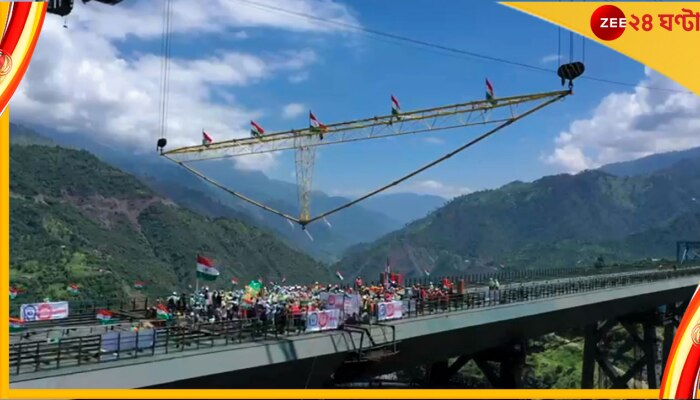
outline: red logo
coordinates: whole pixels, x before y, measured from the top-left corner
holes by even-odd
[[[322,327],[326,326],[328,321],[328,314],[324,312],[320,312],[319,315],[319,326]]]
[[[696,324],[692,330],[691,333],[691,338],[693,342],[696,346],[700,346],[700,324]]]
[[[591,29],[596,36],[601,40],[610,41],[619,38],[624,32],[627,25],[627,21],[625,15],[621,9],[613,5],[603,5],[596,9],[593,13],[590,21]]]
[[[48,304],[41,304],[38,309],[38,319],[41,320],[47,320],[51,319],[52,315],[52,306]]]

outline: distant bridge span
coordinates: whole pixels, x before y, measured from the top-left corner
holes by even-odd
[[[545,334],[580,327],[592,327],[591,339],[602,322],[626,318],[627,323],[642,315],[645,324],[665,313],[658,311],[661,306],[673,308],[690,299],[700,279],[700,266],[673,271],[653,271],[632,275],[614,274],[547,284],[550,289],[546,294],[515,299],[507,304],[467,308],[463,305],[452,304],[450,311],[408,318],[388,323],[350,327],[345,330],[295,336],[280,336],[276,339],[230,344],[235,341],[225,335],[206,338],[211,347],[179,352],[156,350],[152,354],[106,362],[69,366],[10,375],[11,388],[197,388],[322,387],[345,381],[352,381],[391,372],[419,364],[432,364],[434,368],[447,368],[452,373],[459,369],[459,364],[448,367],[445,360],[456,357],[463,366],[469,356]],[[664,340],[664,357],[673,335],[671,328]],[[584,360],[584,376],[592,367],[591,360]],[[591,378],[583,377],[583,387],[590,384]],[[380,358],[372,357],[378,351],[385,355]],[[650,385],[658,385],[657,377]]]

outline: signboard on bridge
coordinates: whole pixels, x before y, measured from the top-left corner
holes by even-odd
[[[403,312],[403,301],[392,301],[390,302],[384,302],[378,303],[378,312],[377,316],[379,321],[386,320],[398,319],[402,318]]]
[[[20,311],[21,319],[25,321],[41,321],[61,319],[67,318],[69,314],[69,303],[64,301],[65,302],[47,302],[41,303],[21,304]]]
[[[325,302],[326,306],[326,309],[331,310],[335,309],[344,312],[345,316],[350,316],[354,314],[359,314],[360,308],[360,294],[350,294],[336,293],[332,294],[327,292],[322,292],[319,296],[321,300]]]
[[[101,350],[104,352],[113,353],[132,350],[136,348],[141,349],[147,349],[152,347],[155,339],[155,330],[148,329],[135,332],[109,332],[102,335],[102,339]]]
[[[339,323],[340,311],[336,309],[331,310],[313,311],[307,313],[307,323],[306,332],[314,332],[338,329]]]

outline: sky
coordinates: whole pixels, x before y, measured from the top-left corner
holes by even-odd
[[[390,113],[389,95],[397,96],[404,111],[483,99],[485,76],[493,83],[497,97],[562,89],[556,74],[542,72],[424,48],[362,33],[339,24],[312,20],[259,7],[240,0],[173,0],[167,128],[169,148],[200,143],[203,128],[217,141],[248,136],[251,118],[271,132],[308,126],[309,109],[323,122],[332,123]],[[577,80],[574,95],[510,126],[494,136],[397,187],[394,191],[437,195],[448,198],[478,190],[496,188],[514,180],[530,181],[549,174],[570,173],[656,153],[700,146],[700,99],[694,94],[652,90],[645,87],[684,89],[635,61],[595,43],[574,38],[574,59],[586,61],[586,76],[630,83],[626,86],[586,80]],[[163,1],[125,0],[117,6],[77,2],[67,21],[49,14],[27,73],[12,101],[12,120],[60,130],[64,135],[83,135],[102,143],[138,153],[153,152],[160,128]],[[253,0],[260,3],[339,22],[552,69],[558,67],[558,28],[489,0],[438,2],[430,0]],[[355,196],[387,183],[448,152],[484,131],[482,127],[324,147],[318,150],[313,187],[335,195]],[[235,158],[221,167],[262,171],[272,178],[294,181],[293,152]],[[569,61],[569,34],[562,31],[563,61]]]

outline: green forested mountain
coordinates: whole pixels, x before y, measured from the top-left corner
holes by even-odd
[[[210,216],[229,218],[233,215],[252,225],[272,232],[285,243],[312,256],[318,260],[328,263],[338,261],[347,248],[359,243],[370,242],[404,225],[405,221],[389,217],[384,213],[389,209],[411,209],[410,212],[397,213],[399,217],[413,219],[425,216],[432,207],[420,206],[425,202],[422,196],[410,194],[392,195],[392,208],[383,206],[381,200],[378,207],[368,208],[358,205],[327,218],[332,227],[322,223],[314,224],[307,229],[313,237],[313,241],[298,227],[291,229],[288,223],[276,216],[240,200],[221,190],[210,185],[199,178],[172,163],[151,153],[146,155],[106,145],[95,140],[93,136],[80,134],[67,134],[45,129],[38,133],[23,125],[11,124],[11,141],[18,144],[44,144],[53,142],[63,147],[87,150],[105,162],[138,178],[157,193],[174,201],[179,204]],[[225,185],[284,212],[295,215],[299,212],[296,184],[270,178],[260,171],[249,171],[237,169],[229,160],[214,160],[199,164],[198,168],[208,176]],[[328,210],[349,202],[347,198],[331,196],[319,191],[313,191],[311,202],[314,213]]]
[[[230,278],[235,277],[241,282],[259,276],[269,279],[278,279],[283,275],[291,281],[311,281],[329,277],[327,270],[309,257],[287,247],[269,233],[245,224],[239,220],[209,218],[175,205],[170,201],[157,195],[132,176],[105,164],[89,153],[57,147],[30,145],[11,145],[10,209],[11,284],[25,290],[27,298],[67,298],[66,287],[69,282],[82,286],[80,297],[88,299],[111,298],[133,293],[133,283],[137,280],[146,281],[148,292],[161,294],[165,291],[185,290],[195,282],[195,256],[199,252],[210,257],[220,266],[221,276],[216,285],[230,288]]]
[[[675,253],[675,240],[700,239],[700,156],[682,160],[665,169],[650,174],[633,177],[619,177],[597,170],[571,175],[566,174],[546,177],[531,183],[514,182],[496,190],[482,191],[457,198],[428,216],[384,237],[371,246],[359,247],[344,258],[338,266],[343,273],[353,274],[357,271],[372,275],[382,270],[389,256],[393,268],[412,275],[421,275],[424,268],[437,273],[455,273],[475,268],[504,266],[521,268],[573,266],[578,264],[591,265],[599,255],[610,261],[631,261],[647,257],[673,257]]]

